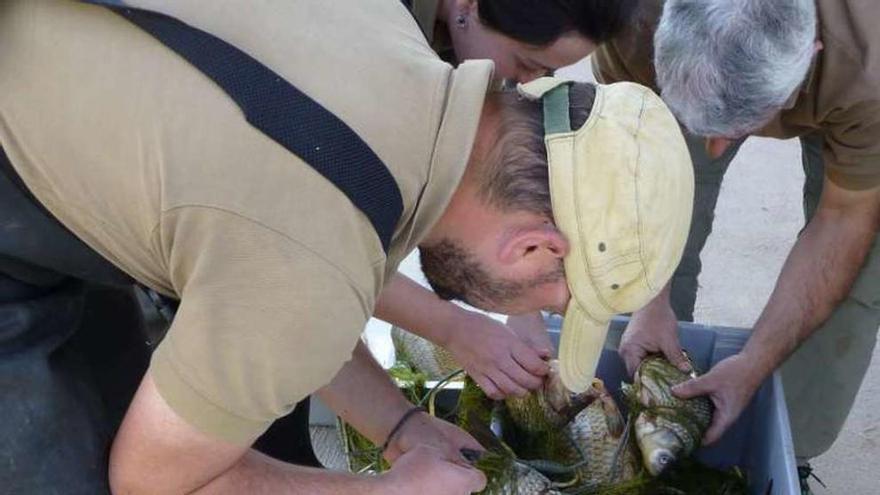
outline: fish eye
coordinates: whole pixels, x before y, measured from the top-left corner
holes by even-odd
[[[670,455],[666,454],[662,454],[658,457],[658,461],[661,466],[666,466],[672,462],[672,458]]]

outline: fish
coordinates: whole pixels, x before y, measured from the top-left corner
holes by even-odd
[[[601,486],[632,478],[638,471],[638,459],[633,445],[625,436],[625,421],[617,405],[600,380],[596,378],[590,388],[579,394],[571,393],[562,382],[557,360],[549,360],[549,371],[541,388],[522,397],[510,396],[499,404],[485,396],[472,380],[467,379],[459,400],[459,425],[500,457],[487,465],[487,477],[499,481],[493,489],[483,492],[488,495],[539,493],[548,493],[556,487]],[[422,338],[394,326],[391,333],[398,360],[406,362],[419,372],[434,380],[447,376],[460,368],[448,351]]]
[[[500,454],[496,451],[487,453],[476,463],[476,467],[491,474],[487,479],[487,485],[479,495],[562,495],[563,492],[555,488],[555,483],[536,469],[524,463],[514,460],[510,454]],[[504,467],[499,469],[499,465]]]
[[[532,467],[515,461],[514,466],[514,472],[512,478],[514,481],[505,483],[497,495],[524,495],[528,494],[543,495],[561,495],[562,492],[553,488],[554,484],[551,480]]]
[[[690,478],[729,482],[740,488],[729,493],[744,493],[742,477],[700,468],[692,461],[682,462],[696,450],[711,420],[712,404],[706,396],[683,401],[671,394],[672,387],[695,376],[681,371],[662,357],[650,356],[641,363],[634,376],[633,384],[621,384],[624,401],[630,411],[624,416],[602,381],[598,377],[584,393],[574,394],[562,384],[557,360],[549,361],[550,371],[541,388],[521,397],[511,396],[499,403],[486,396],[469,377],[465,378],[457,409],[456,423],[475,437],[488,451],[474,465],[485,473],[489,482],[482,495],[547,495],[616,493],[649,493],[650,487],[663,488],[674,478],[676,485],[685,485]],[[398,359],[433,381],[447,377],[461,368],[449,352],[427,340],[395,327],[392,336]],[[668,470],[670,476],[656,478]]]
[[[473,380],[467,377],[459,398],[457,424],[472,435],[487,450],[483,452],[468,451],[464,457],[487,476],[487,485],[478,495],[559,495],[563,493],[556,488],[557,484],[534,467],[519,459],[513,449],[502,440],[498,425],[498,414],[503,404],[487,397],[477,386]]]
[[[459,403],[459,414],[472,418],[464,427],[492,452],[509,453],[506,463],[497,462],[484,471],[490,481],[488,495],[562,492],[572,489],[597,488],[616,484],[635,478],[639,472],[638,458],[633,444],[627,440],[624,417],[600,380],[596,379],[588,390],[579,394],[571,393],[562,383],[557,360],[550,360],[550,370],[543,387],[523,397],[509,397],[491,412],[490,427],[499,422],[500,428],[486,428],[487,406],[483,401],[483,411],[478,414],[469,412],[481,402],[473,398],[480,392],[471,388],[467,381],[462,396],[470,398]],[[488,429],[500,434],[500,438],[488,439]],[[472,420],[477,416],[483,418],[482,423]],[[537,491],[525,491],[532,490],[537,486],[544,487]]]
[[[457,409],[457,424],[476,438],[488,450],[474,465],[487,475],[488,485],[481,495],[631,494],[676,492],[676,486],[688,486],[692,479],[734,487],[723,493],[746,493],[743,476],[702,467],[688,458],[698,447],[712,417],[712,403],[706,396],[682,401],[671,394],[672,387],[695,376],[681,371],[662,357],[650,356],[641,363],[634,376],[633,383],[620,385],[629,412],[624,416],[602,381],[597,378],[585,392],[576,395],[563,386],[555,359],[549,362],[550,370],[541,388],[521,397],[512,396],[499,403],[486,396],[469,377],[465,378]],[[427,340],[395,327],[391,332],[398,359],[434,381],[446,377],[460,368],[449,352]],[[657,478],[661,474],[669,471],[668,476]]]
[[[526,433],[535,434],[547,429],[558,429],[568,424],[575,416],[592,402],[597,397],[589,391],[581,394],[573,394],[563,384],[559,370],[558,360],[550,360],[548,364],[549,370],[541,388],[522,397],[510,396],[504,402],[512,421]]]
[[[623,385],[623,392],[630,406],[635,439],[642,456],[642,463],[651,476],[658,476],[679,461],[688,457],[699,447],[702,438],[711,421],[713,407],[709,398],[703,396],[685,400],[674,397],[671,387],[695,377],[696,373],[686,374],[661,356],[648,356],[637,368],[632,385]]]
[[[397,361],[408,363],[425,375],[427,380],[439,380],[450,375],[461,368],[449,351],[442,347],[434,344],[428,340],[398,327],[394,325],[391,330],[391,336],[396,355]]]
[[[632,480],[638,476],[640,469],[637,452],[627,433],[627,424],[616,403],[607,390],[601,380],[596,379],[587,393],[595,399],[566,425],[567,434],[579,447],[587,460],[586,465],[580,468],[577,472],[582,484],[593,486],[611,486]]]

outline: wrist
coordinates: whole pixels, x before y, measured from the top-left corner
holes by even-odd
[[[544,319],[543,314],[539,311],[536,312],[532,312],[514,315],[508,315],[506,322],[509,326],[511,323],[534,326],[544,326]]]
[[[365,493],[369,495],[394,495],[398,493],[398,484],[395,480],[396,473],[392,470],[381,473],[377,475],[359,475],[363,480],[363,490],[359,493]]]
[[[674,329],[676,327],[675,323],[677,319],[671,307],[665,301],[652,301],[649,304],[634,312],[630,318],[630,321],[636,323],[638,326],[649,330],[655,328],[659,325],[665,329],[670,327]]]
[[[634,313],[654,313],[660,311],[672,311],[670,299],[670,287],[668,284],[661,292],[640,309]]]
[[[462,336],[466,334],[468,329],[474,327],[474,318],[481,315],[460,307],[452,303],[446,303],[448,307],[437,327],[442,328],[442,332],[439,333],[436,343],[442,347],[448,348],[458,342]]]
[[[742,362],[742,379],[755,387],[759,386],[768,376],[770,376],[777,367],[769,357],[761,350],[747,344],[740,352],[739,355]]]
[[[396,424],[390,429],[385,441],[381,447],[383,455],[390,459],[393,459],[406,452],[414,444],[410,440],[410,432],[416,429],[419,423],[423,422],[428,415],[424,408],[420,406],[413,406],[400,415]]]

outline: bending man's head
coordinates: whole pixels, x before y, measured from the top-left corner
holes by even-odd
[[[487,100],[476,142],[465,175],[448,208],[429,238],[420,247],[422,268],[434,291],[443,299],[457,299],[482,308],[511,314],[543,308],[562,312],[568,299],[562,260],[568,251],[568,242],[553,223],[546,149],[544,143],[544,127],[541,103],[522,98],[513,91],[490,94]],[[580,127],[589,117],[595,95],[595,86],[575,83],[571,89],[570,115],[574,128]]]
[[[440,297],[461,299],[483,309],[510,314],[546,309],[566,314],[560,345],[561,378],[572,391],[588,388],[612,316],[637,310],[657,295],[670,279],[682,256],[691,220],[694,187],[693,168],[678,123],[661,99],[647,88],[629,82],[600,87],[573,84],[558,78],[544,78],[520,87],[522,98],[508,93],[490,98],[483,113],[469,164],[442,217],[421,246],[423,270]]]
[[[816,30],[817,20],[814,0],[667,0],[655,37],[654,59],[658,83],[664,100],[682,124],[695,134],[710,137],[739,138],[761,128],[782,109],[804,81],[816,50]]]

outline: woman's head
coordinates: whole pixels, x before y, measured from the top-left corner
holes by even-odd
[[[497,76],[523,82],[539,77],[565,65],[569,65],[590,54],[598,45],[614,36],[631,21],[639,0],[446,0],[441,6],[439,18],[446,21],[457,59],[492,59],[495,63]]]

